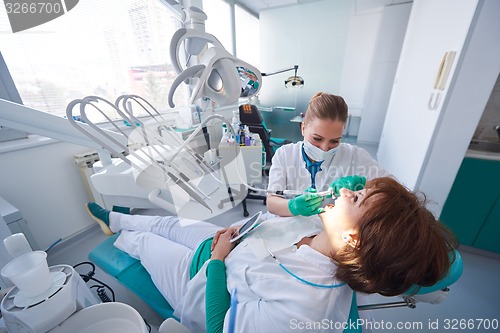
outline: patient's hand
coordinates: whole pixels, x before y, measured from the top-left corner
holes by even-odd
[[[235,244],[229,241],[238,228],[232,227],[218,231],[215,236],[212,245],[212,252],[211,259],[217,259],[223,261],[230,252],[234,248]]]
[[[239,225],[235,226],[227,227],[216,232],[212,243],[211,250],[212,251],[214,250],[215,246],[218,242],[221,235],[227,231],[231,231],[231,235],[237,235],[237,232],[241,225]]]

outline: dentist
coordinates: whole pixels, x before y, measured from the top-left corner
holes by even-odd
[[[347,188],[353,190],[363,189],[366,179],[370,180],[378,177],[389,176],[388,172],[380,168],[377,163],[366,150],[347,143],[341,143],[342,134],[346,125],[348,114],[348,107],[343,98],[339,96],[318,91],[311,99],[301,126],[302,134],[305,140],[281,146],[276,152],[273,158],[269,174],[269,180],[267,204],[269,219],[272,214],[280,216],[309,216],[319,214],[322,210],[323,198],[314,192],[332,189],[336,196],[340,188]],[[293,198],[287,198],[273,194],[285,190],[302,191],[306,193]]]

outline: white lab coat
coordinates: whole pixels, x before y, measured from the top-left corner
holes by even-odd
[[[226,265],[228,272],[235,272],[232,278],[228,278],[228,290],[238,287],[238,311],[246,313],[237,317],[235,332],[273,332],[292,331],[306,331],[305,328],[314,326],[316,332],[343,332],[330,326],[331,322],[342,323],[347,320],[352,298],[352,290],[346,285],[336,288],[320,288],[308,285],[285,272],[270,255],[267,250],[271,250],[284,266],[299,277],[316,284],[330,285],[343,283],[334,278],[336,267],[329,257],[323,255],[306,245],[297,248],[294,244],[304,237],[321,232],[322,225],[302,216],[292,218],[268,220],[226,258]],[[228,323],[227,316],[225,328]]]
[[[341,177],[351,175],[357,175],[364,176],[368,179],[372,179],[384,176],[390,176],[387,171],[379,167],[377,162],[373,159],[367,151],[359,147],[346,143],[341,143],[337,152],[330,160],[325,160],[321,165],[322,171],[318,172],[315,178],[317,191],[326,191],[334,180]],[[304,160],[302,156],[302,147],[303,141],[285,145],[279,148],[273,157],[269,175],[269,179],[268,190],[274,191],[293,190],[303,191],[311,186],[311,177]]]
[[[304,236],[315,234],[321,230],[321,226],[309,218],[301,217],[268,220],[257,229],[249,234],[229,255],[225,260],[228,291],[237,288],[238,301],[235,332],[285,332],[289,331],[306,332],[343,332],[342,325],[348,317],[352,299],[352,290],[346,285],[331,289],[314,287],[302,282],[285,272],[270,256],[266,249],[271,249],[285,267],[303,279],[318,284],[329,285],[342,283],[333,277],[337,266],[330,259],[306,245],[297,248],[294,244]],[[195,332],[200,332],[204,330],[205,285],[206,281],[205,266],[188,284],[187,291],[175,313],[180,316],[181,322]],[[229,311],[225,319],[224,330],[226,333],[229,325]]]

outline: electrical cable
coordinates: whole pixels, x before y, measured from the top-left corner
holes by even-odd
[[[100,300],[104,303],[108,302],[112,302],[112,301],[107,294],[106,291],[103,286],[98,285],[94,285],[89,288],[93,289],[91,288],[96,288],[97,294]]]
[[[94,263],[90,262],[82,262],[73,266],[74,269],[82,265],[86,264],[91,266],[93,268],[86,274],[79,274],[86,284],[90,280],[100,283],[90,286],[89,289],[96,288],[96,292],[98,297],[103,303],[110,302],[115,302],[115,295],[114,291],[110,286],[103,282],[93,277],[95,275],[95,271],[96,267]],[[152,329],[150,324],[143,318],[144,323],[147,327],[149,333],[150,333]],[[107,295],[106,288],[111,292],[112,296],[111,298]]]
[[[102,285],[94,285],[89,288],[97,288],[97,293],[99,297],[103,302],[107,302],[112,301],[110,302],[115,302],[115,294],[112,288],[106,284],[99,280],[92,277],[90,279],[101,284]],[[108,289],[112,294],[112,299],[109,298],[109,297],[104,289],[104,287]]]
[[[93,268],[86,274],[79,274],[84,281],[86,283],[91,280],[100,284],[98,285],[92,285],[89,289],[96,288],[97,295],[102,302],[115,302],[115,294],[113,290],[110,286],[99,280],[93,277],[95,274],[95,264],[91,262],[82,262],[73,266],[74,270],[75,269],[80,266],[85,264],[90,266]],[[111,299],[107,294],[105,288],[106,288],[113,294]]]
[[[89,262],[85,261],[87,262],[82,262],[75,265],[72,267],[76,269],[78,267],[84,264],[87,264],[91,266],[92,267],[92,271],[95,272],[95,264],[91,262]]]
[[[147,327],[149,333],[150,331],[151,333],[151,329],[152,329],[150,324],[146,321],[147,320],[143,318],[143,320]]]

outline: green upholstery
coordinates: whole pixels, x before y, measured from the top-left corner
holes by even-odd
[[[344,333],[361,333],[362,331],[362,325],[360,325],[359,318],[360,320],[357,304],[357,296],[355,291],[353,291],[353,295],[348,319],[346,323],[346,327],[343,332]]]
[[[463,271],[463,263],[462,258],[458,250],[454,250],[453,255],[450,254],[450,257],[454,257],[454,261],[452,263],[447,275],[443,279],[439,281],[435,284],[431,286],[425,287],[418,286],[414,286],[404,293],[404,295],[425,294],[444,289],[456,282],[461,276]]]
[[[139,261],[131,257],[124,252],[116,248],[113,244],[118,236],[116,233],[94,248],[89,254],[89,259],[104,271],[114,277],[124,286],[137,295],[164,319],[173,317],[173,309],[154,285],[149,274]]]

